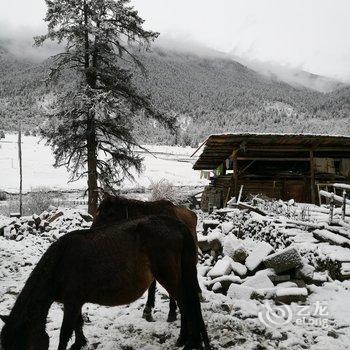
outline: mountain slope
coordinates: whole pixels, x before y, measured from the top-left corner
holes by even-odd
[[[142,91],[150,95],[156,107],[166,113],[172,113],[178,117],[180,128],[178,135],[170,135],[152,122],[135,123],[135,132],[141,141],[195,144],[213,132],[244,131],[343,133],[350,133],[350,129],[345,124],[349,117],[349,87],[326,94],[298,86],[296,87],[258,73],[233,60],[223,57],[202,57],[189,53],[182,53],[156,48],[153,52],[140,54],[140,58],[148,70],[147,78],[138,73],[134,77],[134,82]],[[0,128],[10,130],[17,127],[18,115],[22,115],[24,127],[32,129],[43,121],[40,111],[46,96],[49,92],[43,81],[45,77],[47,62],[41,65],[19,60],[4,49],[0,50]],[[64,80],[64,84],[70,83]]]
[[[205,58],[194,55],[156,49],[152,54],[143,55],[142,59],[149,72],[149,79],[138,77],[137,84],[151,94],[157,106],[166,111],[172,111],[181,117],[186,123],[186,130],[183,134],[185,141],[192,140],[194,144],[202,140],[208,135],[212,133],[234,131],[247,131],[337,133],[350,132],[345,130],[342,122],[338,123],[336,119],[345,117],[343,113],[337,114],[337,110],[341,111],[344,106],[336,102],[332,112],[332,121],[326,120],[321,113],[329,113],[330,101],[335,101],[338,93],[326,94],[301,87],[295,87],[277,80],[262,75],[232,60],[223,58]]]

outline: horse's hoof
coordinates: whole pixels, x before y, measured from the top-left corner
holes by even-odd
[[[171,323],[175,321],[176,321],[177,317],[176,313],[174,314],[169,314],[167,320],[167,322]]]
[[[207,302],[207,301],[204,297],[202,293],[199,293],[199,301],[202,303]]]
[[[155,322],[154,320],[151,312],[144,311],[142,317],[143,318],[147,321],[150,322]]]
[[[181,347],[185,345],[186,341],[185,339],[180,336],[177,340],[175,346],[177,347]]]
[[[76,342],[73,344],[72,345],[70,348],[70,350],[80,350],[84,348],[87,344],[87,341],[83,342]]]
[[[200,344],[195,345],[188,343],[184,346],[183,350],[204,350],[203,346]]]

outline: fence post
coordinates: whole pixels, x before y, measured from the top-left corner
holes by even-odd
[[[19,123],[18,138],[18,151],[19,163],[20,179],[19,198],[19,212],[21,217],[22,215],[22,206],[23,208],[22,201],[22,186],[23,182],[22,163],[22,153],[21,138],[22,140],[21,122]]]
[[[346,191],[344,188],[343,193],[343,200],[342,215],[342,220],[345,220],[346,212]]]
[[[334,205],[334,193],[332,193],[331,195],[330,202],[330,206],[329,219],[329,223],[330,225],[333,221]]]

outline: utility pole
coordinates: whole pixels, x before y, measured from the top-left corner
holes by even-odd
[[[19,200],[19,211],[21,217],[22,215],[22,174],[22,155],[21,138],[22,138],[21,131],[21,122],[19,123],[18,140],[18,151],[19,163],[20,177],[20,181]]]

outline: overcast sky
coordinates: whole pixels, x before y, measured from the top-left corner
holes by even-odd
[[[194,41],[220,51],[231,53],[247,58],[279,63],[301,68],[311,72],[350,81],[350,0],[131,0],[146,22],[146,27],[160,32],[163,37],[169,37],[177,40]],[[0,0],[0,30],[3,32],[9,28],[11,33],[31,33],[33,28],[40,31],[45,30],[45,25],[42,19],[45,13],[45,0]]]

